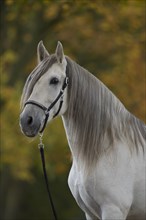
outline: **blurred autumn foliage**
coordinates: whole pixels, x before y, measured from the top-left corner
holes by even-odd
[[[1,164],[0,168],[1,178],[0,197],[1,201],[0,210],[1,220],[26,220],[30,219],[39,220],[45,220],[52,219],[42,173],[41,163],[37,147],[38,139],[30,140],[22,135],[19,126],[19,102],[23,86],[26,78],[36,64],[36,48],[39,41],[43,40],[50,53],[54,52],[58,39],[63,43],[65,54],[69,56],[77,62],[95,75],[107,85],[125,105],[127,109],[141,119],[145,121],[145,62],[146,58],[145,39],[146,23],[145,0],[49,0],[0,0],[1,26],[1,45],[0,50],[1,72],[1,94],[0,98],[1,108]],[[71,157],[62,124],[61,119],[55,119],[55,121],[49,125],[45,132],[45,138],[47,170],[58,215],[60,220],[78,220],[85,219],[83,214],[77,206],[67,186],[67,178],[71,163]]]

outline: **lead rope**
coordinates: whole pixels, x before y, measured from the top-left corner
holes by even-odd
[[[40,149],[41,158],[43,169],[44,176],[47,190],[49,198],[49,199],[51,206],[54,217],[55,220],[59,219],[57,217],[57,216],[53,201],[49,187],[49,183],[46,171],[45,161],[44,150],[44,145],[42,141],[43,139],[43,133],[41,133],[40,135],[39,133],[40,139],[40,143],[38,145],[39,151]]]

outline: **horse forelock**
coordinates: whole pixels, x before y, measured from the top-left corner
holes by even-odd
[[[24,86],[21,98],[21,104],[20,102],[21,108],[22,110],[26,101],[27,101],[31,94],[33,90],[34,86],[38,80],[39,80],[41,76],[45,74],[48,69],[55,63],[57,62],[57,59],[55,55],[53,55],[55,54],[51,55],[45,59],[41,62],[36,67],[29,75]]]
[[[138,145],[144,146],[145,133],[145,129],[143,123],[138,119],[128,112],[121,102],[115,96],[103,83],[91,74],[86,70],[77,64],[67,57],[67,69],[69,77],[68,100],[68,109],[65,117],[67,118],[67,129],[69,134],[72,141],[76,146],[75,146],[78,157],[82,157],[88,167],[93,164],[97,162],[98,158],[105,152],[105,148],[111,148],[114,146],[114,142],[119,140],[126,142],[130,142],[129,147],[133,146],[131,150],[138,149]]]

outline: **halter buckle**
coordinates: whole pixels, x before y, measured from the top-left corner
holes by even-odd
[[[40,144],[39,142],[38,147],[39,149],[44,148],[43,139],[43,133],[39,133]]]

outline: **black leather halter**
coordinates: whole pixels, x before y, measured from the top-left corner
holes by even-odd
[[[48,108],[38,102],[33,100],[29,100],[26,102],[25,102],[24,106],[28,105],[29,104],[35,105],[36,106],[40,108],[44,111],[46,118],[45,116],[44,124],[40,132],[41,133],[43,132],[46,126],[48,118],[49,118],[49,113],[50,111],[59,100],[60,98],[60,102],[59,107],[57,111],[54,115],[53,118],[57,116],[59,113],[62,107],[63,103],[63,97],[65,88],[68,86],[68,82],[69,78],[66,76],[64,80],[64,82],[62,86],[62,88],[59,93],[57,97],[55,99],[50,105]]]

